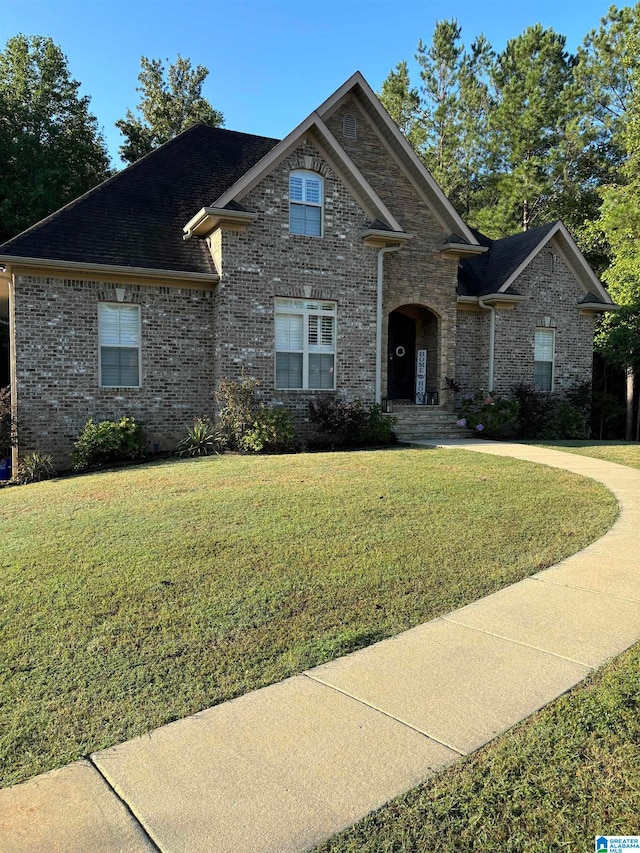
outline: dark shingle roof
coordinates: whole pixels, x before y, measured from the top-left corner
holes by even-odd
[[[210,205],[227,189],[277,144],[278,140],[199,125],[195,125],[158,149],[44,220],[0,246],[0,254],[55,260],[205,273],[214,272],[212,260],[203,241],[195,239],[183,241],[183,225],[203,207]]]
[[[473,232],[481,245],[488,246],[489,251],[481,255],[463,260],[459,269],[458,280],[458,291],[460,295],[481,296],[498,292],[505,283],[520,265],[544,238],[555,227],[556,223],[552,223],[496,240],[491,240],[475,230]]]

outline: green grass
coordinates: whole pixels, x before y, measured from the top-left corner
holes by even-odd
[[[395,450],[378,452],[260,457],[225,456],[211,459],[167,462],[0,491],[0,516],[3,541],[0,556],[0,784],[7,785],[284,677],[442,614],[556,562],[601,535],[618,515],[614,497],[592,480],[542,466],[457,451]]]
[[[640,645],[636,646],[578,687],[485,748],[364,819],[355,826],[318,847],[315,853],[422,853],[436,849],[442,853],[525,853],[547,853],[551,851],[592,852],[596,835],[637,835],[640,805]]]
[[[631,467],[640,469],[640,443],[635,442],[586,440],[582,441],[568,441],[542,442],[536,442],[536,445],[604,460]]]

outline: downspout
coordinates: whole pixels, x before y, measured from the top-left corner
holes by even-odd
[[[494,386],[494,361],[495,339],[495,308],[479,299],[478,303],[481,308],[490,311],[489,336],[488,374],[488,386],[487,391],[492,393]]]
[[[17,384],[16,351],[15,306],[15,275],[11,272],[8,284],[9,306],[9,342],[10,364],[10,386],[12,418],[12,429],[14,440],[12,443],[12,475],[16,476],[18,465],[18,456],[19,450],[17,442]]]
[[[382,315],[383,293],[383,257],[385,253],[396,251],[401,247],[397,245],[393,246],[382,247],[378,250],[377,265],[377,293],[376,316],[376,357],[375,380],[375,403],[379,405],[381,402],[381,369],[382,347]]]

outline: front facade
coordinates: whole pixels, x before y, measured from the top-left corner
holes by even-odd
[[[59,465],[67,464],[73,440],[88,418],[111,419],[127,414],[144,421],[151,444],[162,450],[172,450],[194,416],[212,411],[212,392],[222,379],[256,378],[263,400],[291,407],[303,427],[309,399],[327,394],[371,403],[389,399],[447,404],[444,377],[455,378],[465,390],[492,389],[505,393],[519,381],[553,391],[590,378],[594,313],[611,308],[611,302],[561,223],[501,241],[489,241],[465,225],[400,134],[362,77],[357,73],[283,141],[197,126],[0,248],[0,311],[10,323],[10,381],[17,414],[21,455],[34,449],[54,454]]]

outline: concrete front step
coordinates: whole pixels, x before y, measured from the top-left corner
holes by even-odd
[[[399,441],[408,442],[438,438],[465,438],[469,436],[466,430],[457,426],[455,414],[449,410],[441,407],[401,405],[396,407],[394,411],[384,416],[395,419],[394,429]]]

